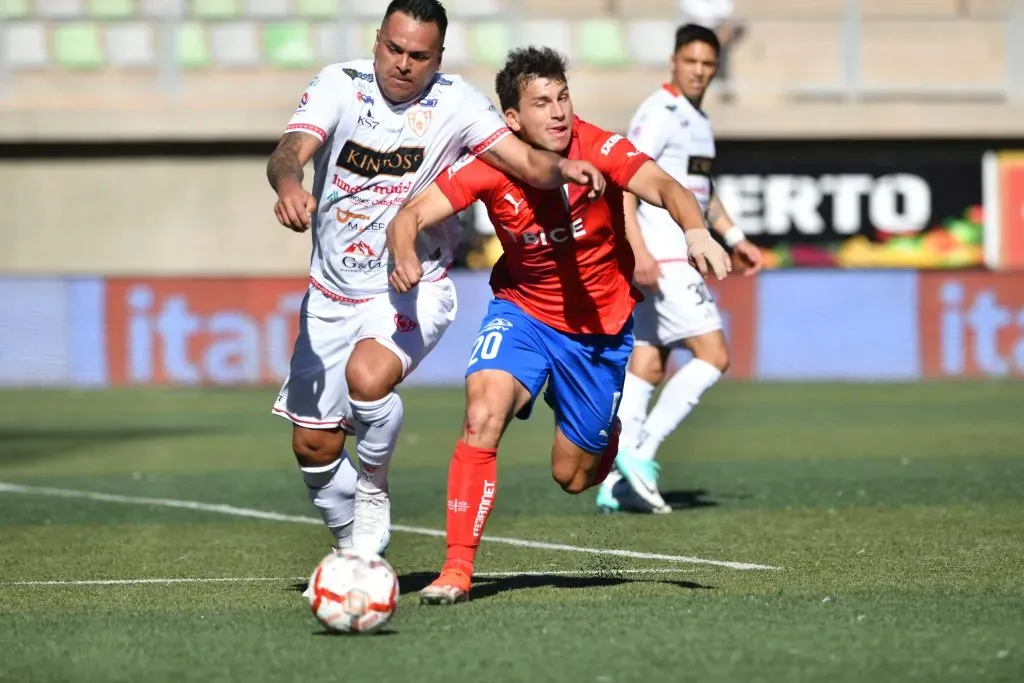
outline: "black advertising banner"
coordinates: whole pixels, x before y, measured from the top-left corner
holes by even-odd
[[[983,264],[982,173],[983,143],[960,141],[772,141],[720,141],[715,168],[715,189],[729,212],[748,237],[765,252],[767,267],[923,268],[975,268]]]

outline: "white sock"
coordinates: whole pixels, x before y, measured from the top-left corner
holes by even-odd
[[[388,491],[388,468],[395,449],[403,421],[404,411],[402,400],[396,393],[391,393],[380,400],[364,402],[349,398],[353,416],[357,440],[357,451],[361,467],[361,473],[357,486],[366,493],[378,493]]]
[[[343,450],[340,458],[329,465],[318,467],[300,467],[311,500],[334,535],[339,547],[351,547],[352,524],[354,517],[354,501],[357,473],[347,453]]]
[[[652,384],[634,374],[627,372],[617,414],[621,421],[622,425],[620,436],[620,451],[630,452],[637,444],[644,422],[647,417],[647,408],[655,388]]]
[[[663,440],[674,431],[698,403],[703,393],[717,382],[722,373],[712,365],[702,360],[694,358],[678,370],[666,384],[658,400],[643,425],[642,431],[632,455],[645,460],[653,460]]]

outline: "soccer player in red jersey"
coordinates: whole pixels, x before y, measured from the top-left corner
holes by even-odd
[[[456,446],[448,475],[447,556],[441,576],[420,593],[423,603],[450,604],[468,599],[477,547],[496,496],[496,452],[503,433],[513,416],[526,419],[546,382],[545,400],[555,409],[556,429],[551,453],[552,475],[566,492],[577,494],[604,480],[617,454],[617,407],[633,342],[631,312],[642,295],[631,284],[635,259],[625,231],[622,194],[625,189],[652,204],[664,207],[684,230],[690,254],[700,271],[724,277],[730,269],[729,258],[704,227],[704,217],[694,196],[620,135],[613,134],[574,117],[563,57],[549,48],[513,50],[495,81],[501,105],[511,130],[535,147],[592,162],[606,178],[606,193],[592,202],[585,189],[566,185],[560,190],[537,190],[474,158],[465,156],[401,209],[385,232],[395,265],[390,279],[395,290],[407,293],[423,277],[417,237],[420,232],[481,199],[485,204],[505,252],[492,271],[491,285],[495,295],[473,348],[467,371],[467,407],[462,437]]]

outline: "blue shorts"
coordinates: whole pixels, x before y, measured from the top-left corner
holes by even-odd
[[[545,398],[555,412],[556,424],[569,440],[589,453],[602,453],[606,446],[622,392],[629,357],[633,347],[632,318],[620,333],[613,335],[570,334],[555,329],[535,319],[511,302],[494,298],[490,304],[473,347],[466,376],[480,370],[501,370],[514,376],[531,393],[531,401],[516,417],[527,419],[534,402],[547,381],[548,387]]]

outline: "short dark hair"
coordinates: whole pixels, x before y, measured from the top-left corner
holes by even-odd
[[[716,56],[720,53],[720,43],[718,37],[712,30],[700,25],[690,23],[679,27],[676,32],[675,37],[675,48],[674,52],[678,52],[682,48],[691,43],[696,42],[702,42],[707,44],[714,48]]]
[[[392,0],[387,7],[382,23],[386,22],[394,14],[400,12],[421,23],[435,23],[438,27],[442,44],[443,44],[448,24],[447,13],[442,3],[437,0]]]
[[[550,47],[530,47],[514,49],[508,53],[504,66],[495,78],[495,87],[502,111],[518,108],[522,90],[532,81],[537,78],[546,78],[567,84],[567,61],[565,57]]]

